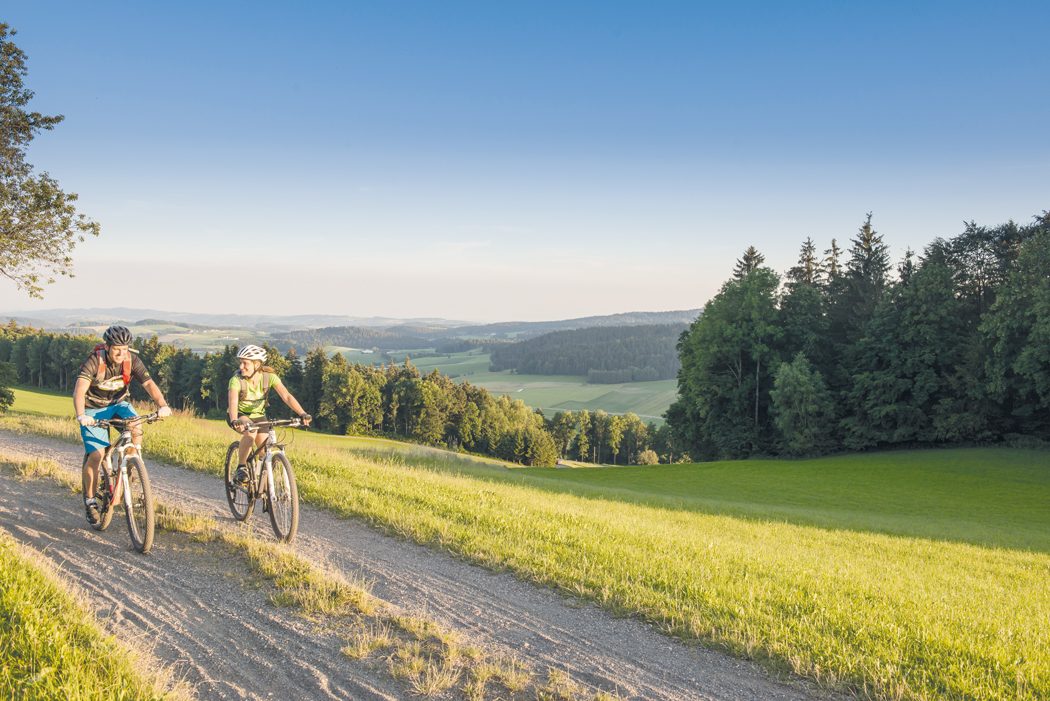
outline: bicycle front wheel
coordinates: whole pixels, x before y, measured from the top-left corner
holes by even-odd
[[[248,495],[252,484],[244,485],[237,485],[234,480],[239,458],[239,441],[233,441],[229,447],[226,455],[224,479],[226,496],[232,513],[236,520],[243,521],[250,516],[254,508],[255,500]]]
[[[126,516],[130,535],[135,549],[141,553],[146,553],[152,545],[154,536],[155,515],[150,483],[144,464],[138,456],[132,456],[127,459],[127,472],[125,504]]]
[[[287,457],[282,453],[275,453],[272,457],[272,472],[273,478],[267,489],[267,505],[273,529],[278,540],[282,542],[291,542],[297,531],[299,514],[297,490],[293,472]]]

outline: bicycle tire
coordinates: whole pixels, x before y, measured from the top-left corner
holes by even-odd
[[[112,521],[114,513],[114,501],[110,474],[104,463],[100,467],[98,484],[95,491],[96,497],[100,504],[99,513],[99,522],[91,526],[99,531],[104,531],[108,528]]]
[[[273,454],[271,463],[273,479],[267,488],[266,494],[268,510],[275,535],[280,542],[290,543],[297,531],[299,515],[298,495],[293,471],[287,457],[282,453],[277,452]]]
[[[251,487],[251,481],[247,487],[236,485],[234,479],[239,457],[239,441],[233,441],[229,447],[226,456],[225,464],[224,481],[226,495],[232,514],[237,521],[244,521],[253,513],[255,502],[248,491]]]
[[[133,545],[138,552],[143,553],[148,552],[153,543],[155,520],[154,504],[148,475],[143,462],[138,456],[127,457],[127,477],[125,488],[130,499],[130,508],[126,502],[125,507],[128,526]]]
[[[112,521],[114,510],[111,494],[110,476],[106,468],[106,464],[104,460],[99,467],[95,490],[95,496],[99,504],[99,519],[97,523],[89,524],[96,531],[104,531],[108,528]],[[85,455],[82,469],[87,463],[88,456]],[[86,496],[86,492],[82,492]]]

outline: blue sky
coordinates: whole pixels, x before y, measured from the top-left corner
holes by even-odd
[[[0,19],[20,31],[15,41],[29,56],[27,85],[37,93],[32,108],[67,120],[32,143],[29,160],[80,196],[80,210],[102,224],[102,235],[76,249],[76,278],[49,287],[40,303],[7,286],[0,286],[0,311],[122,305],[181,311],[315,313],[485,320],[566,318],[594,314],[701,307],[718,289],[745,248],[754,244],[779,272],[793,264],[807,235],[823,250],[833,237],[845,246],[869,210],[895,257],[961,231],[965,220],[992,225],[1050,210],[1050,56],[1039,33],[1050,19],[1049,3],[264,3],[65,3],[40,0],[8,7]],[[126,269],[131,287],[112,283]]]

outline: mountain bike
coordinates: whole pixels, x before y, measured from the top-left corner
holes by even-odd
[[[225,461],[225,484],[226,494],[233,516],[239,521],[245,521],[253,512],[256,500],[264,500],[263,512],[268,512],[275,535],[280,542],[291,542],[297,531],[299,515],[298,495],[293,470],[284,450],[287,444],[278,442],[275,431],[270,430],[263,446],[254,446],[246,461],[249,477],[247,484],[236,484],[235,479],[239,456],[239,441],[235,441],[229,446]],[[303,424],[300,419],[249,422],[248,430],[282,427],[296,428]]]
[[[111,524],[116,504],[122,501],[133,546],[139,553],[146,553],[152,545],[154,536],[155,514],[150,482],[144,463],[139,455],[128,455],[127,450],[132,444],[132,427],[139,422],[153,423],[159,419],[155,412],[146,416],[140,416],[127,419],[116,418],[96,421],[94,425],[103,428],[114,428],[120,432],[119,438],[106,449],[100,467],[95,492],[99,505],[99,521],[91,526],[98,531],[103,531]],[[113,452],[118,454],[117,464],[113,465]]]

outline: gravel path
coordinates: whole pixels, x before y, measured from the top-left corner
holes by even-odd
[[[267,603],[268,593],[248,584],[243,563],[229,561],[213,549],[170,534],[159,534],[149,555],[133,552],[121,511],[107,531],[99,534],[87,525],[79,497],[49,481],[24,481],[0,472],[0,526],[22,542],[44,553],[81,587],[100,618],[108,619],[122,638],[147,647],[195,688],[200,699],[417,699],[380,669],[347,658],[338,652],[344,641],[313,624]],[[295,551],[308,559],[371,583],[374,596],[460,633],[465,642],[495,654],[519,657],[540,673],[551,667],[566,671],[575,681],[631,699],[666,700],[797,700],[829,697],[799,681],[788,684],[770,678],[760,667],[703,649],[681,645],[633,619],[617,619],[591,606],[573,607],[558,595],[518,580],[512,574],[494,574],[430,549],[382,535],[364,525],[307,506],[302,509]],[[146,461],[156,499],[232,522],[218,477]],[[0,431],[0,456],[45,458],[79,469],[83,449],[68,443]],[[269,520],[258,509],[252,519],[260,534],[269,532]]]

